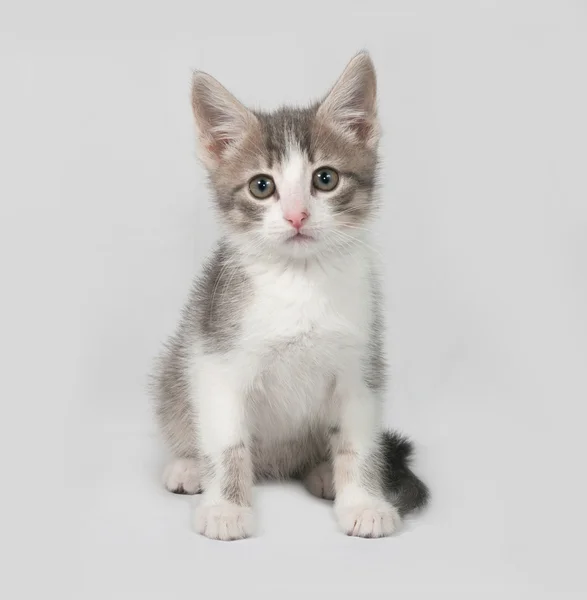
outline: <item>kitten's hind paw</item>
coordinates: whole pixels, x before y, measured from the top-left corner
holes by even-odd
[[[332,465],[328,462],[323,462],[312,469],[306,476],[303,481],[305,487],[315,496],[329,500],[333,500],[335,496]]]
[[[196,494],[201,492],[201,476],[198,461],[194,459],[178,458],[169,463],[164,471],[163,479],[166,489],[177,494]]]

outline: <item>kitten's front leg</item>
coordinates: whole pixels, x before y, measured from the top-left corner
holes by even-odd
[[[384,497],[381,478],[380,450],[378,441],[381,424],[380,401],[362,380],[361,374],[354,375],[347,373],[338,378],[335,394],[336,405],[339,412],[339,425],[331,430],[331,439],[334,473],[335,502],[334,507],[339,524],[348,535],[363,537],[381,537],[391,535],[397,528],[401,521],[397,509]]]
[[[197,401],[198,423],[198,444],[202,457],[204,495],[195,513],[194,526],[198,532],[210,538],[224,540],[231,540],[249,537],[253,531],[253,524],[251,502],[253,479],[253,473],[248,433],[246,429],[244,387],[236,369],[221,357],[208,356],[200,358],[198,369],[194,376],[193,383]]]

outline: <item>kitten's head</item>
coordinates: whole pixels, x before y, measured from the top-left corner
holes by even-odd
[[[375,208],[374,191],[379,131],[376,110],[376,78],[372,61],[365,52],[354,57],[323,101],[308,108],[284,108],[270,114],[249,110],[213,78],[202,72],[194,74],[192,100],[198,133],[200,156],[209,173],[221,219],[231,240],[245,252],[301,258],[334,252],[341,253],[359,244],[366,222]]]

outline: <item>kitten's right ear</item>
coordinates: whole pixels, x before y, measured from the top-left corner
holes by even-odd
[[[246,134],[257,122],[256,116],[243,105],[213,77],[197,70],[193,75],[192,86],[192,106],[198,132],[200,156],[206,167],[210,170],[214,170],[230,151],[244,138]]]

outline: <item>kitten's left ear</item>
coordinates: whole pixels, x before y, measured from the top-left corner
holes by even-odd
[[[369,146],[376,146],[379,136],[379,129],[377,116],[376,77],[374,65],[367,52],[362,52],[353,58],[318,109],[317,116],[329,122],[342,132]]]

